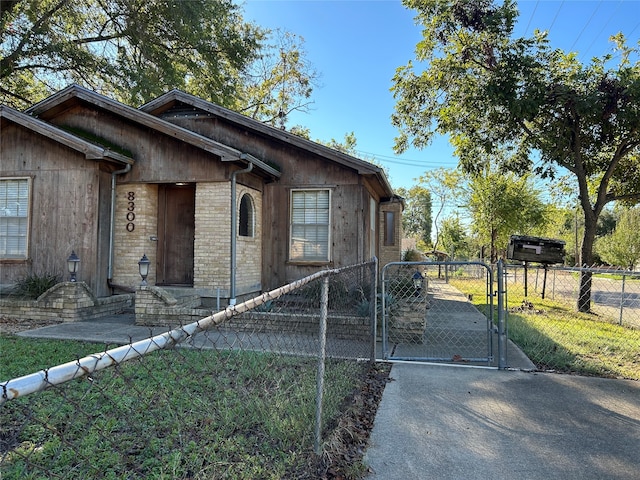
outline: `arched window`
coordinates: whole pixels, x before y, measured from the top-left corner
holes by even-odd
[[[240,236],[250,237],[254,237],[254,229],[255,217],[253,200],[249,194],[244,194],[241,199],[240,203],[239,220],[239,225],[238,232]]]

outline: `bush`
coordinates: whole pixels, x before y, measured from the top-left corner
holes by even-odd
[[[408,262],[419,261],[424,261],[425,259],[424,255],[420,252],[414,249],[407,249],[403,254],[403,255],[402,261]]]
[[[55,285],[60,282],[60,276],[53,274],[45,273],[43,274],[31,274],[17,282],[12,294],[24,298],[35,299]]]

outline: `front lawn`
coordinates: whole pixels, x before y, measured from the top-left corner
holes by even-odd
[[[578,313],[571,306],[558,301],[536,297],[529,302],[523,304],[523,298],[507,294],[509,311],[507,323],[508,335],[540,369],[610,377],[619,377],[640,380],[640,330],[617,325],[608,319],[597,315]],[[485,296],[485,284],[476,280],[460,279],[452,279],[450,283],[464,293],[473,295],[473,303],[483,311],[488,308]]]
[[[259,352],[220,351],[179,348],[154,353],[61,386],[0,405],[0,475],[3,480],[51,477],[59,475],[67,479],[184,478],[316,478],[327,459],[313,454],[317,360]],[[0,335],[0,377],[3,381],[98,351],[100,345],[80,342],[25,339]],[[324,438],[328,444],[336,437],[332,431],[352,397],[365,383],[367,365],[349,361],[327,360],[325,374],[323,412]],[[351,474],[343,478],[358,478],[363,468],[356,458],[347,469]]]

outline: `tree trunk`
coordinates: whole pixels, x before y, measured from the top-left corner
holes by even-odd
[[[497,251],[496,247],[497,235],[497,230],[495,227],[491,227],[491,249],[490,254],[491,260],[491,264],[495,264],[497,261]]]
[[[581,255],[582,267],[589,267],[593,266],[593,248],[596,236],[597,218],[593,215],[585,215],[585,225]],[[577,302],[577,308],[579,312],[587,313],[591,311],[590,307],[591,303],[592,272],[582,271],[580,275],[580,283],[579,294]]]

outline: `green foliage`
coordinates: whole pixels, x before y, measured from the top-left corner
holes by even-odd
[[[269,31],[244,20],[241,6],[230,0],[197,0],[170,2],[160,0],[68,1],[23,0],[18,2],[2,2],[0,17],[0,102],[21,109],[35,103],[70,83],[77,83],[105,94],[131,105],[145,103],[175,87],[275,126],[284,126],[288,115],[295,110],[307,111],[313,89],[319,76],[307,59],[303,39],[289,32]]]
[[[424,255],[420,252],[414,249],[409,249],[405,251],[404,251],[402,255],[402,261],[407,262],[412,262],[423,261],[425,260]]]
[[[261,47],[259,57],[250,64],[247,72],[243,77],[238,97],[242,99],[237,106],[237,110],[253,118],[276,127],[285,128],[288,116],[294,111],[309,112],[313,89],[317,84],[319,76],[309,61],[304,46],[304,39],[290,32],[276,30],[270,32]],[[206,98],[209,93],[197,89],[196,94]]]
[[[403,230],[405,235],[416,237],[421,240],[427,245],[431,243],[432,213],[432,202],[429,190],[421,186],[417,185],[407,190],[403,188],[398,189],[398,194],[405,199],[405,208],[403,212],[402,219]]]
[[[497,162],[500,171],[511,171],[517,174],[532,172],[544,178],[551,178],[567,170],[574,179],[585,225],[582,243],[582,262],[591,265],[598,218],[607,203],[618,200],[633,204],[640,201],[640,58],[638,49],[629,47],[621,33],[612,37],[613,51],[582,65],[575,53],[567,53],[550,46],[545,32],[536,31],[531,37],[513,38],[513,29],[518,13],[516,3],[510,0],[500,3],[484,0],[453,1],[429,0],[405,0],[404,5],[417,11],[417,19],[423,27],[423,38],[416,48],[416,67],[412,62],[397,69],[393,88],[396,104],[392,122],[400,131],[395,147],[400,152],[412,146],[424,148],[436,134],[448,134],[463,168],[470,172],[482,172],[488,161]],[[586,279],[582,286],[581,309],[588,312],[590,299],[589,285]]]
[[[636,267],[640,261],[640,226],[640,207],[636,207],[622,210],[619,219],[613,232],[598,239],[596,243],[596,250],[604,261],[612,265],[632,270]]]
[[[249,63],[257,58],[265,32],[243,20],[240,9],[229,0],[214,1],[196,0],[185,2],[168,2],[157,0],[117,0],[109,2],[90,0],[84,2],[23,0],[3,10],[0,19],[0,79],[3,83],[1,102],[23,107],[40,99],[44,85],[54,90],[71,82],[96,87],[132,105],[149,100],[171,88],[181,88],[188,91],[206,91],[208,99],[229,106],[242,80],[241,75]]]
[[[435,227],[435,240],[433,243],[433,249],[436,250],[440,248],[440,229],[442,220],[441,216],[446,205],[458,197],[460,191],[459,189],[462,178],[461,173],[457,170],[440,168],[426,173],[418,179],[420,184],[429,192],[430,197],[437,207],[437,211],[433,220],[433,224]]]
[[[473,218],[472,228],[474,232],[478,234],[481,244],[491,245],[491,261],[496,262],[498,255],[498,250],[505,251],[508,243],[509,236],[513,234],[531,234],[532,230],[544,224],[546,211],[545,206],[540,197],[540,192],[534,188],[530,180],[527,176],[519,178],[514,173],[501,173],[487,169],[483,173],[471,176],[465,196],[468,208]]]
[[[466,229],[457,216],[454,216],[443,219],[441,226],[440,241],[444,250],[451,255],[451,259],[467,258],[467,259],[473,256],[471,250],[471,241]]]
[[[17,281],[12,293],[14,295],[20,297],[31,299],[35,299],[60,282],[60,277],[57,275],[48,273],[40,274],[33,273]]]

